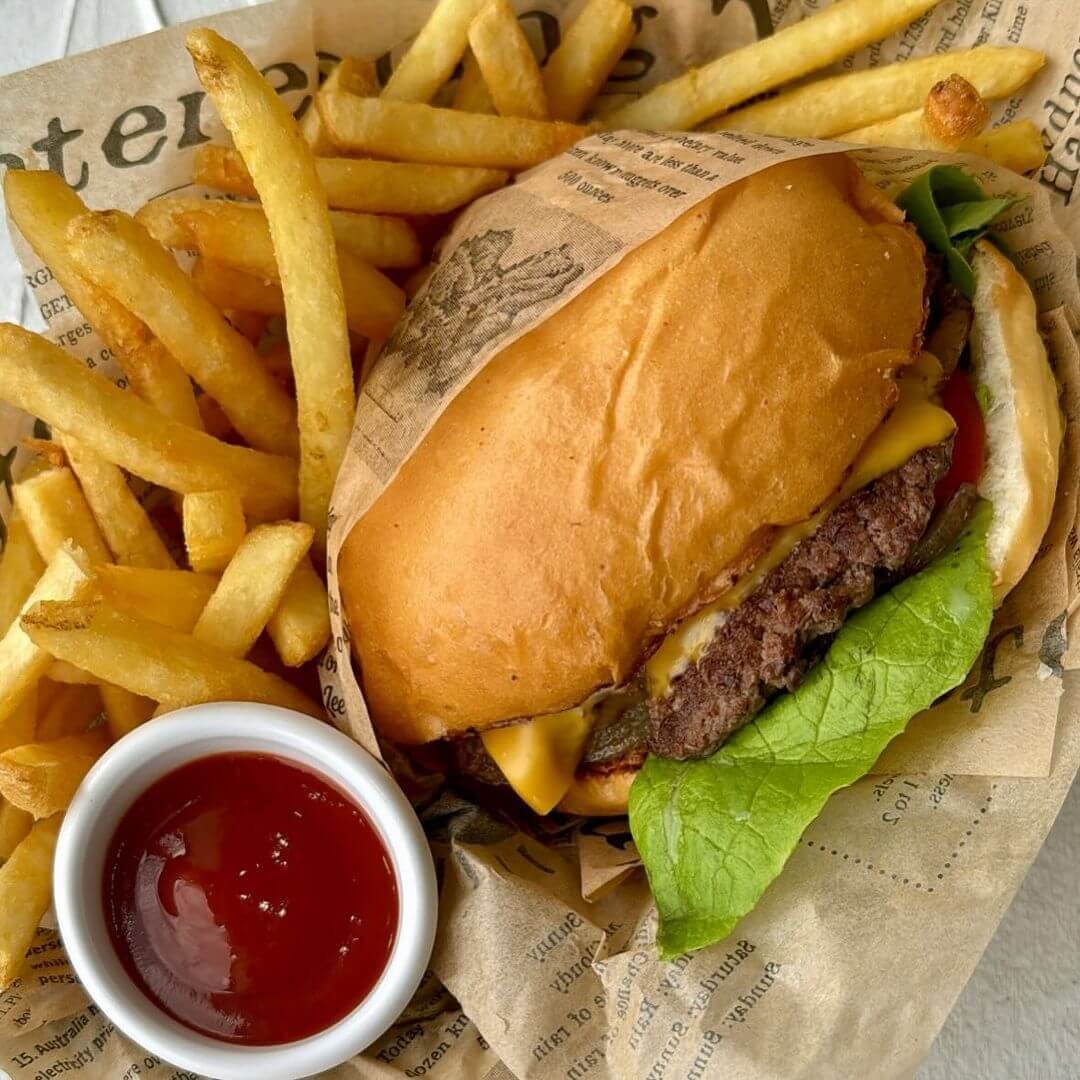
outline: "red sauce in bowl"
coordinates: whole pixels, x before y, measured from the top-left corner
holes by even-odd
[[[103,883],[104,911],[112,942],[126,970],[145,995],[176,1020],[204,1035],[234,1043],[275,1046],[323,1031],[354,1009],[367,995],[386,967],[399,923],[397,882],[383,841],[360,807],[321,776],[295,763],[260,753],[225,753],[192,761],[159,779],[138,798],[123,817],[109,845]]]

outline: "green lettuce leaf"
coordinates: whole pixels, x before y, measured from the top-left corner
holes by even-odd
[[[779,873],[804,832],[833,792],[863,776],[910,718],[964,680],[986,640],[992,613],[991,577],[985,552],[991,506],[982,502],[955,546],[924,570],[899,584],[847,619],[825,657],[796,691],[778,698],[712,756],[688,763],[649,757],[630,792],[630,825],[659,910],[658,946],[665,959],[725,939]]]
[[[926,244],[944,256],[950,279],[969,299],[974,296],[975,280],[967,255],[973,243],[983,235],[993,220],[1019,200],[1012,196],[991,198],[986,195],[977,181],[956,165],[933,166],[914,180],[895,201],[915,225]]]

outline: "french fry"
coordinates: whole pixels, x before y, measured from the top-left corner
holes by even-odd
[[[91,563],[108,563],[113,559],[102,537],[90,508],[71,471],[65,468],[49,470],[15,486],[14,497],[43,559],[50,563],[72,542],[88,557]],[[66,672],[54,662],[46,669],[54,680],[66,673],[85,682],[91,678],[81,671]],[[113,699],[119,701],[124,692],[114,690]],[[120,481],[126,489],[126,482],[121,475]]]
[[[316,168],[331,207],[373,213],[412,215],[437,215],[451,212],[504,185],[509,178],[505,170],[376,161],[337,157],[316,158]],[[231,194],[255,197],[256,192],[242,159],[234,149],[205,144],[197,149],[195,156],[195,182]]]
[[[420,163],[477,166],[518,170],[529,168],[568,148],[585,134],[585,129],[571,124],[463,112],[429,106],[333,93],[320,99],[319,106],[336,142],[351,152]]]
[[[977,48],[942,53],[817,80],[727,114],[703,126],[709,130],[729,129],[795,137],[822,138],[838,135],[921,108],[933,85],[955,73],[967,79],[987,101],[1007,97],[1031,80],[1046,62],[1044,54],[1024,47],[981,46]]]
[[[281,522],[258,526],[247,534],[223,573],[219,584],[192,631],[196,639],[233,657],[242,657],[247,654],[279,605],[298,563],[305,557],[312,542],[314,531],[309,525],[297,522]]]
[[[37,550],[30,532],[20,513],[15,509],[7,520],[7,537],[0,559],[0,635],[4,634],[12,624],[45,569],[45,564]]]
[[[184,538],[190,564],[195,571],[206,573],[221,571],[226,567],[246,535],[246,523],[242,504],[233,491],[226,490],[185,494],[182,514]]]
[[[249,170],[267,216],[284,294],[288,335],[296,389],[300,435],[300,517],[316,530],[316,548],[324,547],[330,494],[349,440],[355,405],[345,299],[345,272],[338,267],[351,261],[337,258],[326,200],[312,155],[287,107],[236,45],[203,28],[188,34],[187,46],[203,86],[214,101]],[[353,268],[364,267],[366,285],[371,288],[382,275],[356,261]]]
[[[4,190],[7,208],[23,235],[48,266],[73,303],[97,331],[116,358],[136,393],[170,418],[195,427],[200,427],[193,388],[187,374],[143,323],[105,291],[84,278],[67,250],[66,231],[71,221],[85,213],[87,208],[61,177],[52,171],[11,170],[4,175]]]
[[[297,667],[316,657],[329,641],[331,630],[327,592],[324,583],[313,567],[310,559],[306,557],[300,560],[267,626],[268,633],[282,662],[291,667]]]
[[[181,225],[194,242],[193,246],[204,256],[264,278],[278,280],[280,276],[265,217],[245,212],[230,218],[225,215],[203,211],[191,211],[180,215]],[[401,219],[334,211],[331,218],[338,236],[338,260],[358,259],[372,266],[409,268],[418,264],[421,257],[420,245],[411,226]]]
[[[933,86],[926,98],[923,119],[929,134],[942,145],[954,149],[959,147],[965,140],[977,136],[986,126],[989,121],[989,108],[975,87],[960,75],[953,73]]]
[[[339,267],[346,304],[346,319],[349,329],[363,336],[388,336],[404,309],[406,297],[401,289],[377,270],[346,252],[339,252]],[[207,299],[221,309],[236,306],[270,315],[285,314],[285,297],[280,283],[221,263],[216,260],[199,258],[193,269],[193,281]]]
[[[175,568],[175,563],[159,534],[119,468],[93,452],[79,440],[71,436],[61,435],[72,471],[78,479],[87,502],[115,560],[122,565],[164,569]]]
[[[543,81],[534,54],[509,0],[488,0],[469,24],[468,41],[496,109],[500,115],[544,120],[548,113]]]
[[[1016,120],[991,129],[973,137],[962,144],[961,150],[987,158],[1020,174],[1030,174],[1041,168],[1045,162],[1047,152],[1043,143],[1040,129],[1031,120]]]
[[[109,736],[100,728],[93,731],[37,743],[26,744],[0,753],[0,794],[12,804],[30,813],[36,818],[47,818],[65,809],[85,775],[109,745]]]
[[[879,41],[915,20],[937,4],[940,0],[839,0],[777,33],[732,51],[699,68],[690,70],[655,88],[605,119],[608,129],[686,130],[759,94],[825,66],[866,45]]]
[[[110,605],[121,611],[188,633],[192,630],[217,585],[217,579],[213,574],[182,570],[160,570],[108,565],[94,568],[93,577],[97,594]]]
[[[374,62],[354,57],[343,57],[332,69],[320,86],[320,92],[342,90],[364,96],[375,96],[380,92]],[[312,103],[300,122],[300,129],[314,154],[333,152],[334,146],[322,122],[319,112]]]
[[[1039,130],[1030,120],[1018,120],[991,129],[963,142],[958,149],[963,152],[977,154],[1019,173],[1029,173],[1041,167],[1047,154]],[[949,149],[938,143],[928,131],[924,122],[923,110],[919,109],[883,122],[837,136],[839,140],[860,145],[879,145],[913,149]]]
[[[13,490],[13,501],[30,532],[41,558],[49,563],[63,543],[71,539],[95,563],[112,561],[111,554],[72,471],[67,468],[47,470],[17,484]]]
[[[284,296],[280,284],[276,281],[257,276],[213,259],[198,257],[192,267],[192,280],[203,295],[221,311],[234,308],[270,316],[285,314]]]
[[[382,92],[383,98],[406,102],[428,102],[450,77],[465,51],[469,26],[483,5],[484,0],[437,0],[429,18],[396,67]],[[331,137],[337,141],[331,126]]]
[[[262,519],[289,517],[296,508],[296,463],[290,459],[223,443],[197,430],[167,418],[130,393],[125,393],[47,340],[11,324],[0,324],[0,398],[76,437],[101,456],[138,477],[180,493],[225,488],[238,492],[248,512]]]
[[[42,600],[72,600],[83,597],[90,587],[89,567],[83,554],[65,544],[54,556],[23,605],[20,616],[8,629],[0,641],[0,740],[2,740],[9,721],[33,686],[45,674],[52,658],[28,638],[21,627],[21,619],[31,607]]]
[[[156,708],[156,701],[136,695],[125,689],[110,685],[102,685],[100,690],[107,731],[111,739],[117,740],[152,717]]]
[[[632,40],[635,31],[632,8],[623,0],[590,0],[566,30],[559,45],[548,59],[542,72],[550,117],[556,120],[576,122],[583,116]]]
[[[79,685],[71,684],[58,687],[47,702],[40,708],[35,727],[30,737],[22,742],[45,742],[64,737],[85,733],[91,724],[101,714],[103,691],[112,688],[96,685]]]
[[[46,676],[50,681],[67,685],[98,685],[98,680],[88,673],[64,661],[53,660],[46,672]]]
[[[0,861],[5,861],[10,858],[15,848],[30,831],[34,822],[33,816],[5,801],[0,801]]]
[[[292,685],[246,661],[230,657],[184,633],[122,613],[100,601],[62,603],[44,603],[33,606],[20,620],[23,627],[40,648],[91,671],[103,680],[160,702],[166,710],[213,701],[241,700],[275,704],[321,718],[321,709]]]
[[[331,210],[330,217],[333,234],[339,246],[372,266],[390,268],[410,268],[419,265],[422,255],[421,247],[414,229],[409,223],[399,218],[361,213]]]
[[[8,986],[19,977],[38,926],[49,907],[52,895],[52,874],[53,858],[61,821],[61,814],[37,822],[11,853],[0,870],[0,985]]]
[[[233,309],[225,312],[227,320],[254,346],[258,346],[266,332],[269,321],[269,317],[255,312]]]
[[[177,249],[194,249],[203,255],[265,277],[277,278],[279,274],[267,219],[259,206],[221,200],[202,200],[179,196],[169,196],[146,203],[134,216],[160,244]],[[405,268],[417,265],[421,257],[420,245],[411,224],[399,218],[342,211],[330,211],[330,223],[338,247],[375,266]]]
[[[46,697],[41,693],[42,680],[30,687],[15,710],[0,727],[0,752],[34,740],[40,710]]]
[[[487,113],[495,113],[495,106],[475,56],[471,50],[467,50],[463,59],[463,71],[454,92],[451,104],[454,109],[468,112]]]
[[[129,216],[116,210],[84,213],[69,226],[68,239],[73,257],[86,275],[96,281],[147,324],[194,380],[218,401],[239,433],[255,448],[274,453],[295,453],[297,443],[294,405],[279,387],[266,377],[251,346],[197,290],[172,256]]]

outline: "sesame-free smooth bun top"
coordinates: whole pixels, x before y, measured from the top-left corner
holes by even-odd
[[[924,272],[923,245],[897,212],[842,155],[779,164],[719,191],[634,251],[555,314],[497,355],[452,402],[392,483],[354,528],[338,560],[342,590],[367,700],[376,724],[392,740],[409,744],[577,705],[600,687],[621,684],[674,623],[716,597],[768,542],[770,527],[804,519],[838,487],[854,457],[896,399],[893,373],[912,359],[922,337]]]

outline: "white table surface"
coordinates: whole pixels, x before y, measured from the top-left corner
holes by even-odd
[[[1080,1076],[1080,784],[1073,789],[1046,844],[918,1074],[920,1080],[1062,1080]],[[0,0],[5,32],[0,37],[0,75],[207,14],[244,6],[244,0]],[[0,318],[17,319],[30,308],[21,302],[19,270],[10,253],[0,249]]]

